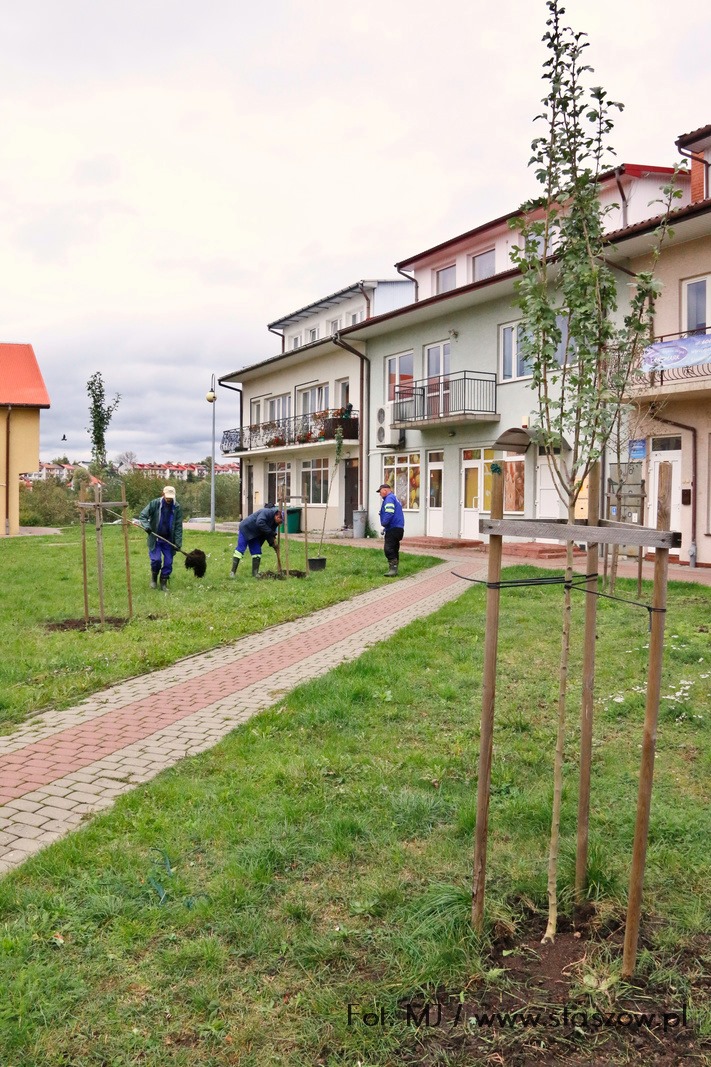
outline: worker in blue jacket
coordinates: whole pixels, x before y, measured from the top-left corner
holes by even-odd
[[[252,577],[256,577],[259,571],[261,560],[262,546],[265,541],[274,549],[278,528],[283,521],[283,515],[280,509],[275,507],[265,507],[255,512],[243,519],[239,526],[238,540],[233,557],[230,577],[235,578],[237,569],[246,549],[249,548],[252,561]]]
[[[182,509],[176,498],[176,489],[172,486],[165,486],[160,497],[151,500],[141,512],[138,521],[148,534],[148,545],[151,570],[151,588],[157,588],[159,577],[161,590],[166,591],[172,568],[175,551],[182,549],[183,527]]]
[[[389,568],[384,577],[394,577],[398,575],[399,557],[399,546],[404,534],[404,519],[403,510],[400,502],[393,492],[390,485],[382,483],[377,491],[382,501],[379,517],[384,533],[384,552]]]

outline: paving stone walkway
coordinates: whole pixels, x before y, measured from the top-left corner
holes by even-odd
[[[212,747],[231,730],[271,704],[300,683],[323,674],[344,661],[355,659],[368,647],[462,594],[469,585],[453,573],[484,577],[485,557],[447,562],[295,621],[270,628],[225,647],[184,659],[170,667],[113,686],[64,711],[50,711],[4,738],[0,736],[0,875],[23,862],[31,854],[68,833],[93,814],[110,806],[116,797],[149,780],[179,760]]]

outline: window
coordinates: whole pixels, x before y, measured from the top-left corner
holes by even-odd
[[[327,410],[329,406],[329,386],[327,384],[314,386],[300,392],[298,404],[300,410],[300,414],[307,415],[322,411]]]
[[[387,383],[387,397],[389,401],[395,400],[395,386],[405,386],[413,382],[414,377],[413,366],[414,368],[413,352],[409,352],[390,357],[386,360]]]
[[[523,327],[519,324],[512,324],[501,327],[501,381],[510,381],[530,376],[531,371],[520,350],[523,336]]]
[[[652,451],[673,451],[680,450],[682,446],[682,441],[681,436],[671,436],[669,437],[656,437],[651,440]]]
[[[521,343],[524,335],[523,328],[520,323],[507,325],[501,327],[501,381],[509,381],[531,376],[532,371],[524,356]],[[574,351],[574,344],[568,345],[568,336],[567,315],[556,315],[556,323],[561,335],[560,341],[556,349],[555,358],[559,366],[563,365],[567,354],[568,362]]]
[[[493,249],[472,257],[472,281],[477,282],[492,277],[495,273],[495,253]]]
[[[706,331],[711,323],[711,276],[695,279],[683,283],[682,301],[683,305],[682,313],[685,332]]]
[[[410,510],[419,510],[420,504],[420,453],[392,454],[383,456],[383,481],[394,487],[394,492],[403,507]]]
[[[355,325],[363,321],[365,316],[365,311],[361,308],[360,310],[353,312],[349,313],[347,317],[348,325]]]
[[[308,329],[306,334],[308,339],[308,343],[313,343],[319,339],[319,327],[315,327]]]
[[[456,287],[456,265],[452,264],[435,272],[436,292],[438,294],[446,293]]]
[[[426,356],[427,374],[428,378],[444,376],[450,374],[450,342],[444,342],[440,344],[428,346],[426,349]]]
[[[338,406],[344,408],[349,404],[350,400],[349,379],[345,379],[335,382],[335,399]]]
[[[275,422],[279,422],[287,419],[291,417],[291,394],[287,393],[269,399],[266,404],[268,421]]]
[[[341,318],[339,317],[329,321],[328,325],[329,333],[334,334],[338,332],[341,328]]]
[[[301,334],[296,334],[291,339],[291,346],[292,350],[298,349],[301,345]]]
[[[302,464],[302,496],[307,503],[316,504],[327,504],[328,488],[328,458],[318,458],[310,460],[305,460]]]
[[[504,502],[503,506],[505,512],[524,513],[525,468],[525,456],[518,454],[508,453],[504,463]]]
[[[252,400],[250,403],[250,425],[258,425],[261,421],[261,400]]]
[[[267,463],[267,500],[269,504],[276,506],[283,502],[289,504],[291,496],[291,462]]]

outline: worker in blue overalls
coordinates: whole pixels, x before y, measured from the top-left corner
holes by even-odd
[[[404,517],[402,505],[387,483],[382,483],[377,491],[382,501],[379,518],[384,534],[384,553],[390,569],[383,576],[390,577],[398,576],[399,557],[399,547],[404,534]]]
[[[273,548],[275,547],[277,531],[283,520],[283,515],[279,508],[273,507],[265,507],[248,516],[240,522],[238,539],[233,557],[230,577],[234,578],[240,562],[247,548],[249,549],[252,561],[252,577],[257,577],[261,561],[262,546],[265,541]]]

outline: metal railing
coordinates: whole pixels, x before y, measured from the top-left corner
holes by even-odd
[[[692,384],[696,382],[708,382],[711,378],[711,363],[705,363],[682,366],[671,366],[655,369],[646,369],[642,367],[642,355],[641,353],[632,371],[630,382],[630,392],[635,393],[643,392],[650,388],[659,388],[667,384],[686,382]],[[686,331],[655,336],[652,343],[661,343],[672,340],[683,340],[690,337],[707,335],[711,333],[711,326],[691,331]]]
[[[497,378],[495,373],[465,371],[396,385],[393,409],[393,422],[397,424],[441,420],[460,416],[490,414],[496,414],[497,392]]]
[[[357,441],[359,434],[359,423],[358,412],[352,410],[349,415],[344,413],[344,409],[327,409],[319,412],[222,431],[221,452],[225,454],[268,448],[276,448],[334,440],[338,428],[342,428],[344,440]]]

